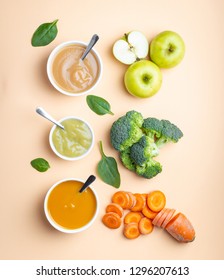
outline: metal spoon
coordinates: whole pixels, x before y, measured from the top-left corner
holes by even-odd
[[[88,187],[89,187],[90,184],[94,181],[95,181],[96,177],[94,175],[90,175],[86,181],[83,185],[81,189],[80,188],[79,193],[81,193]]]
[[[87,48],[86,48],[84,53],[83,54],[81,58],[81,60],[84,60],[87,55],[91,50],[98,40],[99,38],[100,37],[96,34],[94,34],[91,39],[88,45],[87,44]]]
[[[62,125],[58,122],[50,115],[42,108],[41,107],[37,107],[36,109],[37,110],[35,111],[43,117],[47,119],[55,124],[59,127],[64,130],[64,126]]]

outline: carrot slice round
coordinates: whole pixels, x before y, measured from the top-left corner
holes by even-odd
[[[166,198],[163,192],[156,190],[157,191],[152,191],[152,192],[148,194],[147,199],[147,204],[150,209],[155,212],[158,212],[162,210],[165,206],[166,202]]]
[[[152,221],[153,225],[157,226],[156,225],[157,223],[160,218],[165,211],[165,208],[164,208],[158,213],[157,214],[153,220]]]
[[[147,234],[151,233],[152,232],[154,227],[151,220],[149,218],[145,217],[144,217],[140,220],[139,225],[139,229],[140,233],[144,235]]]
[[[134,193],[128,192],[127,193],[129,197],[129,204],[127,209],[130,209],[135,206],[136,202],[136,199],[134,195],[132,194]]]
[[[156,224],[157,227],[161,227],[162,224],[165,220],[170,211],[170,209],[168,208],[164,208],[164,212],[163,213],[158,220]]]
[[[111,212],[117,213],[120,217],[120,219],[123,215],[124,211],[123,209],[119,204],[115,203],[111,203],[107,205],[106,209],[106,213]]]
[[[142,216],[142,213],[140,212],[129,212],[129,214],[128,212],[124,218],[124,223],[126,224],[131,223],[135,222],[133,223],[137,223],[141,220]]]
[[[137,238],[140,234],[139,228],[137,223],[127,223],[129,224],[125,224],[124,227],[123,233],[125,237],[129,239],[133,239]]]
[[[131,208],[131,211],[135,212],[135,211],[139,212],[137,211],[142,211],[146,203],[144,196],[141,195],[143,194],[138,193],[134,194],[134,195],[136,199],[136,203],[135,206]]]
[[[103,224],[109,228],[114,229],[119,228],[121,224],[121,220],[120,216],[116,213],[112,212],[109,212],[105,214],[104,215],[102,219]]]
[[[177,241],[182,242],[190,242],[194,240],[195,238],[195,231],[191,223],[184,214],[180,213],[179,213],[176,215],[170,220],[165,229],[166,229],[169,234],[174,237]]]
[[[126,192],[122,191],[117,191],[119,192],[115,192],[112,197],[112,202],[115,203],[119,204],[123,209],[128,209],[129,201],[129,196]]]
[[[162,224],[161,227],[164,229],[173,216],[176,210],[174,209],[168,209],[170,210]]]
[[[155,217],[158,213],[159,212],[154,212],[149,208],[147,204],[146,204],[142,211],[143,215],[148,218],[150,219],[154,219]]]

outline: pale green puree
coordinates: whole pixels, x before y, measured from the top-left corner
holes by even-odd
[[[89,128],[83,121],[74,119],[68,119],[61,122],[65,129],[66,130],[56,127],[54,131],[53,130],[52,139],[53,143],[57,151],[62,155],[68,157],[77,157],[83,155],[90,148],[92,141],[92,134],[90,129]]]

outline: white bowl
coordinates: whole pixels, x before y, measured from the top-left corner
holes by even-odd
[[[94,139],[95,139],[93,130],[89,123],[82,119],[78,117],[72,116],[68,116],[64,118],[63,117],[60,121],[59,119],[59,123],[63,122],[64,120],[71,119],[79,120],[83,122],[89,129],[91,133],[92,137],[92,141],[90,146],[88,150],[83,154],[79,156],[74,157],[70,157],[63,155],[57,151],[55,147],[53,142],[52,137],[54,131],[57,126],[55,125],[52,127],[49,136],[49,140],[50,146],[54,153],[59,157],[65,160],[72,161],[79,160],[83,158],[89,154],[92,149],[94,145]]]
[[[56,223],[49,213],[47,205],[49,196],[54,188],[58,186],[60,183],[68,181],[76,181],[84,183],[85,182],[81,179],[77,178],[66,178],[55,183],[48,191],[45,197],[44,202],[44,211],[47,219],[50,224],[56,229],[61,232],[66,233],[78,233],[83,231],[87,229],[92,225],[96,218],[98,214],[99,210],[99,201],[98,196],[91,184],[89,187],[95,196],[96,202],[96,210],[94,215],[90,221],[85,225],[79,228],[73,229],[68,229],[64,228]]]
[[[50,54],[48,58],[47,65],[47,73],[49,80],[55,89],[56,89],[63,94],[67,95],[68,96],[79,96],[84,95],[88,93],[94,89],[98,84],[101,79],[102,75],[103,67],[102,60],[98,52],[97,52],[93,47],[91,51],[94,55],[98,63],[99,67],[99,72],[98,77],[95,83],[88,89],[84,91],[77,93],[73,93],[65,90],[60,87],[56,82],[53,76],[52,71],[52,64],[57,53],[65,47],[67,46],[74,45],[80,45],[86,47],[87,45],[86,43],[79,41],[66,41],[68,42],[64,42],[57,46]]]

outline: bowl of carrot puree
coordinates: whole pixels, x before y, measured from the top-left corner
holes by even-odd
[[[48,191],[45,197],[44,204],[44,210],[46,217],[48,221],[53,227],[59,231],[66,233],[77,233],[85,230],[91,226],[95,220],[97,216],[99,208],[98,198],[97,194],[91,185],[85,190],[81,194],[79,191],[85,182],[80,179],[74,178],[69,178],[60,181],[54,184]]]

